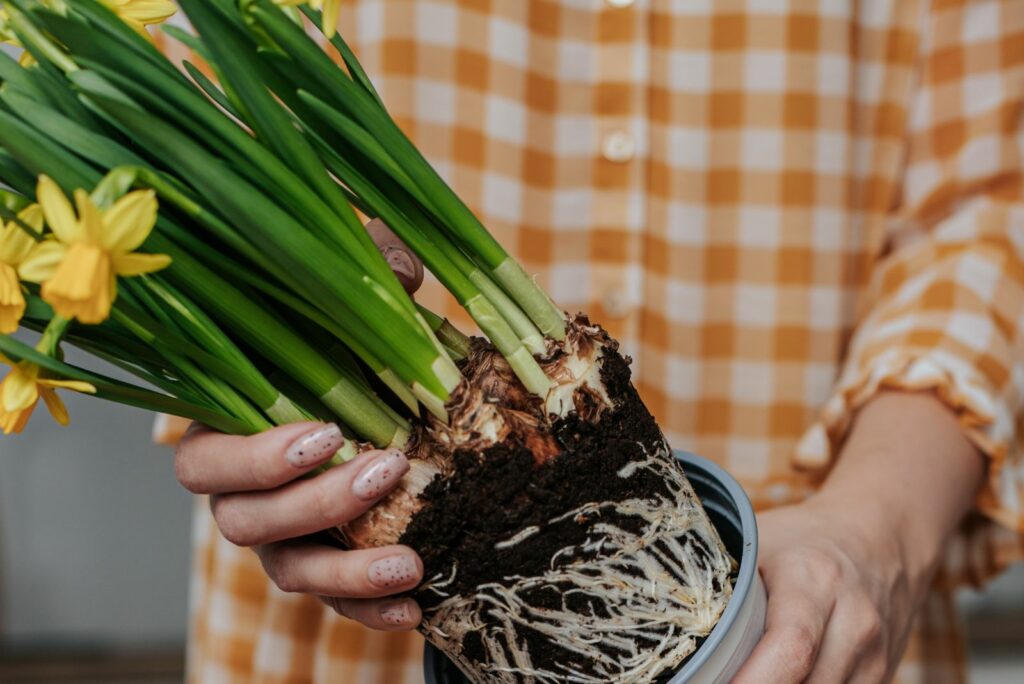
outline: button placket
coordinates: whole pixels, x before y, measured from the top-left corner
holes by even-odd
[[[593,302],[599,309],[613,333],[621,338],[636,340],[640,318],[638,314],[642,287],[642,242],[643,212],[636,209],[643,205],[644,171],[641,157],[645,154],[644,89],[648,80],[645,48],[646,32],[642,3],[632,0],[602,0],[602,35],[607,36],[599,43],[595,87],[603,96],[596,98],[594,112],[599,122],[595,147],[595,178],[601,179],[594,187],[594,213],[604,234],[594,239],[619,241],[613,256],[606,243],[597,250],[605,256],[591,267],[594,277]],[[635,357],[641,349],[630,349]]]

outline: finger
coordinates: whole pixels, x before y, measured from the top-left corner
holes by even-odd
[[[381,598],[413,589],[419,584],[423,573],[422,562],[412,549],[404,546],[390,546],[373,549],[346,551],[306,541],[289,541],[257,547],[257,553],[267,574],[281,590],[337,598]]]
[[[893,678],[895,665],[889,663],[882,651],[871,651],[858,661],[848,679],[848,684],[878,684],[882,682],[890,682]]]
[[[775,684],[794,684],[804,681],[812,670],[834,601],[830,596],[813,591],[814,584],[801,582],[799,574],[781,575],[774,583],[766,580],[769,596],[765,633],[734,680],[738,684],[759,684],[766,681]]]
[[[849,681],[854,672],[860,670],[866,655],[880,644],[879,639],[881,632],[881,620],[877,610],[867,598],[841,600],[837,605],[828,624],[817,659],[808,681],[817,684],[841,683]]]
[[[191,428],[177,448],[175,455],[175,466],[177,478],[188,490],[198,494],[212,494],[270,489],[290,481],[328,460],[345,442],[338,425],[307,422],[287,425],[250,436],[235,436],[219,433],[202,426]]]
[[[411,294],[416,292],[422,284],[424,274],[422,262],[416,254],[392,231],[378,217],[366,223],[366,229],[405,289]]]
[[[312,478],[294,482],[273,490],[220,495],[211,498],[211,509],[221,532],[229,541],[242,546],[253,546],[307,535],[337,526],[360,516],[378,500],[393,489],[409,469],[409,463],[404,454],[396,449],[368,451],[346,464],[331,469]]]
[[[370,628],[385,631],[408,631],[414,629],[422,620],[422,612],[415,600],[407,598],[395,599],[348,599],[329,597],[320,597],[324,602],[334,610],[345,617],[355,620]]]

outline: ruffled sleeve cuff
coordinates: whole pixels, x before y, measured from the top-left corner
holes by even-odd
[[[848,365],[829,400],[824,404],[818,419],[804,435],[796,448],[793,461],[799,468],[821,470],[831,466],[858,410],[881,391],[889,389],[912,391],[931,391],[953,411],[968,438],[990,459],[987,479],[978,499],[978,509],[986,516],[1013,530],[1024,532],[1024,452],[1013,438],[1015,431],[1015,415],[1008,401],[994,393],[986,379],[974,366],[940,349],[925,352],[894,349],[885,351],[866,362]]]

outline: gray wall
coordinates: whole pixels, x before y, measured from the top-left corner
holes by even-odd
[[[181,641],[186,620],[191,497],[175,482],[171,450],[151,444],[151,414],[62,391],[71,414],[72,426],[62,429],[52,421],[41,402],[27,430],[21,435],[0,437],[0,638],[22,642],[38,637],[117,642],[121,645]],[[70,350],[68,361],[81,364],[81,356]]]

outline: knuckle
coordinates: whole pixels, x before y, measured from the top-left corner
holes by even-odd
[[[840,562],[832,555],[822,550],[810,548],[801,550],[801,560],[803,568],[810,576],[830,589],[839,585],[842,579],[843,571]]]
[[[876,642],[881,636],[883,625],[882,617],[880,612],[873,602],[864,597],[859,602],[856,614],[856,628],[857,632],[854,636],[859,644],[864,645],[870,644]]]
[[[243,547],[253,546],[256,542],[251,527],[244,518],[234,497],[229,495],[214,498],[211,502],[211,510],[223,537],[233,544]]]
[[[277,587],[282,591],[286,593],[303,593],[305,588],[294,571],[286,564],[279,564],[274,573],[268,572]]]
[[[174,462],[175,476],[178,482],[187,490],[193,493],[198,494],[207,493],[202,485],[198,472],[194,465],[194,461],[190,456],[190,450],[186,445],[182,445],[176,450]]]
[[[355,580],[353,570],[349,563],[345,562],[342,557],[336,562],[331,564],[329,580],[333,593],[336,597],[347,598],[357,598],[361,592],[359,589],[359,582]]]
[[[311,497],[314,513],[319,524],[325,529],[344,522],[345,500],[338,492],[331,477],[320,477],[313,480],[314,485],[311,491]]]
[[[353,619],[352,612],[347,606],[346,602],[336,597],[324,597],[324,600],[331,609],[339,615],[349,619]]]
[[[288,593],[296,593],[301,591],[298,580],[293,568],[285,561],[282,554],[275,545],[266,545],[258,548],[257,553],[266,574],[281,591]]]
[[[278,483],[277,473],[268,459],[258,457],[253,450],[249,450],[243,457],[246,464],[246,473],[252,487],[259,490],[274,488]]]
[[[788,632],[785,650],[787,661],[794,674],[802,678],[810,674],[814,664],[817,651],[817,634],[809,627],[805,625],[795,625]]]

